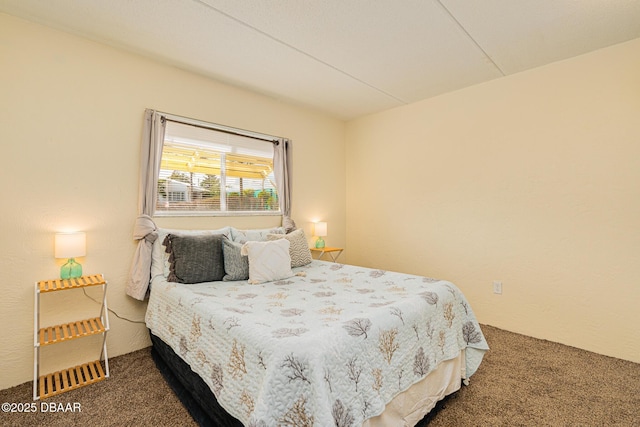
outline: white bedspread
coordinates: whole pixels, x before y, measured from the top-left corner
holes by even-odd
[[[441,362],[455,357],[466,348],[466,377],[474,373],[488,347],[473,313],[462,293],[451,283],[423,277],[319,261],[314,261],[305,267],[296,268],[293,272],[305,272],[306,276],[258,285],[250,285],[246,282],[217,282],[188,285],[169,283],[160,275],[154,279],[146,317],[147,324],[151,331],[174,349],[209,385],[221,406],[247,426],[359,426],[366,419],[380,414],[391,399],[424,377]]]

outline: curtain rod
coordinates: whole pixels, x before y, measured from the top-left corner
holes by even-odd
[[[157,112],[167,121],[178,123],[200,128],[217,131],[225,133],[250,138],[273,143],[274,145],[278,145],[280,141],[277,137],[236,128],[210,123],[195,119],[175,115],[158,111]]]

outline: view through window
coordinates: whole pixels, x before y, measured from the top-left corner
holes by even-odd
[[[274,146],[272,142],[234,134],[220,130],[205,128],[171,121],[167,121],[161,164],[158,180],[158,194],[155,213],[163,215],[196,214],[214,215],[235,214],[242,212],[253,214],[280,214],[279,206],[273,169]]]

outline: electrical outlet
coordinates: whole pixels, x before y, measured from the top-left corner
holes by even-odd
[[[502,294],[502,282],[500,281],[493,281],[493,290],[494,294]]]

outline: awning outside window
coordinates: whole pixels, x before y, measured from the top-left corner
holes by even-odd
[[[222,153],[215,151],[192,147],[172,142],[165,142],[163,150],[161,169],[220,176],[222,172],[220,168],[225,167],[226,176],[231,177],[257,179],[266,179],[273,170],[273,159],[245,154],[227,153]],[[224,156],[224,165],[220,162]]]

